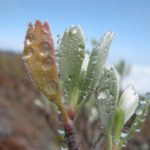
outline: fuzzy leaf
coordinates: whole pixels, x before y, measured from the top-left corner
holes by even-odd
[[[109,47],[110,45],[114,34],[111,32],[107,32],[100,41],[98,41],[95,43],[89,59],[89,62],[87,70],[86,75],[83,86],[81,87],[80,88],[81,93],[80,91],[79,104],[82,101],[88,100],[92,94],[98,84],[98,82],[102,75],[103,71],[103,67],[106,61],[108,55]]]
[[[65,31],[64,35],[60,44],[60,57],[59,59],[60,63],[60,67],[62,79],[68,92],[68,98],[71,102],[72,101],[72,97],[71,97],[78,80],[82,65],[85,53],[85,42],[84,35],[81,28],[77,26],[73,26],[68,30]]]
[[[119,80],[118,75],[115,69],[116,68],[110,67],[112,68],[105,67],[104,69],[104,73],[100,80],[99,79],[99,84],[96,91],[96,97],[97,109],[98,109],[101,122],[104,128],[109,129],[107,128],[112,128],[115,114],[115,112],[117,105],[119,94]]]
[[[58,74],[56,66],[56,62],[55,51],[51,32],[49,26],[47,22],[42,25],[40,21],[36,21],[35,25],[34,27],[31,23],[29,26],[25,40],[24,50],[23,53],[23,59],[25,60],[26,66],[27,69],[31,78],[38,89],[51,101],[55,102],[59,108],[60,110],[64,112],[61,100],[61,94],[60,90]]]

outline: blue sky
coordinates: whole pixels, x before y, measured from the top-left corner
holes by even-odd
[[[112,44],[109,59],[109,61],[114,63],[115,62],[122,58],[126,60],[130,63],[139,64],[150,65],[150,1],[148,0],[96,0],[77,0],[75,1],[69,0],[8,0],[0,0],[0,48],[7,49],[12,49],[20,52],[23,48],[23,44],[25,33],[27,29],[27,24],[31,21],[33,24],[37,18],[43,21],[48,20],[51,26],[55,41],[57,34],[63,34],[64,30],[72,24],[77,25],[82,26],[89,43],[91,38],[100,38],[103,34],[105,32],[110,30],[116,33],[115,39]]]

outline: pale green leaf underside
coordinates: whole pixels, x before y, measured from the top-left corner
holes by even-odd
[[[67,90],[68,94],[68,99],[71,100],[71,96],[78,80],[81,69],[81,68],[85,53],[85,41],[83,33],[80,27],[76,26],[74,26],[70,28],[71,29],[65,31],[64,35],[60,44],[60,67],[62,79]]]
[[[84,101],[89,99],[96,87],[100,78],[101,78],[103,71],[103,67],[106,61],[108,55],[109,47],[110,45],[114,34],[112,32],[108,32],[106,33],[105,33],[101,40],[96,42],[93,47],[93,49],[90,56],[89,61],[89,62],[85,78],[84,82],[82,86],[81,88],[80,86],[80,93],[79,102]]]
[[[96,91],[96,96],[97,108],[99,112],[99,114],[101,121],[102,125],[106,128],[108,128],[112,127],[113,122],[115,114],[115,112],[117,105],[119,94],[119,83],[118,74],[116,72],[115,68],[111,67],[112,68],[105,67],[104,69],[104,73],[99,82],[99,84]]]

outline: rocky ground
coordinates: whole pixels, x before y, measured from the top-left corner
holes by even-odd
[[[0,55],[0,150],[59,150],[58,144],[60,140],[56,133],[56,129],[59,125],[57,117],[53,110],[45,109],[38,105],[39,99],[42,99],[41,94],[35,89],[30,80],[25,70],[23,62],[20,55],[11,53],[5,53],[1,52]],[[82,150],[90,150],[92,143],[95,139],[94,137],[98,135],[99,123],[96,121],[91,124],[87,121],[89,117],[88,111],[85,109],[83,109],[78,116],[76,123],[77,136],[77,140]],[[137,133],[125,149],[128,150],[150,150],[150,114],[149,114],[145,123],[140,133]]]

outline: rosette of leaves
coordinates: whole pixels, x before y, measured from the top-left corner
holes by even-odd
[[[111,32],[107,32],[101,39],[101,40],[95,42],[95,43],[90,54],[86,51],[86,47],[85,38],[83,32],[81,28],[77,26],[73,26],[68,30],[66,30],[61,41],[59,49],[59,57],[60,55],[59,61],[61,77],[63,81],[64,85],[64,88],[67,94],[67,100],[69,104],[74,111],[78,110],[83,104],[85,102],[89,100],[92,94],[93,94],[96,87],[100,78],[101,78],[103,71],[103,67],[106,61],[108,55],[109,47],[111,43],[114,34]]]
[[[83,105],[83,103],[89,100],[95,89],[98,84],[98,82],[102,75],[103,69],[108,53],[110,44],[112,40],[113,36],[113,32],[108,32],[98,41],[96,41],[94,45],[90,54],[86,51],[86,46],[84,34],[80,26],[72,26],[67,30],[65,32],[59,46],[59,57],[58,61],[59,65],[58,69],[56,63],[56,58],[54,44],[50,28],[46,21],[43,25],[40,21],[36,21],[35,25],[30,24],[26,35],[24,48],[23,57],[25,61],[27,69],[31,78],[38,89],[51,101],[55,103],[63,114],[64,118],[68,118],[69,113],[71,118],[75,112]],[[66,102],[67,100],[67,105],[63,103],[64,98]],[[60,73],[61,78],[58,77]],[[67,97],[63,96],[67,94]]]

